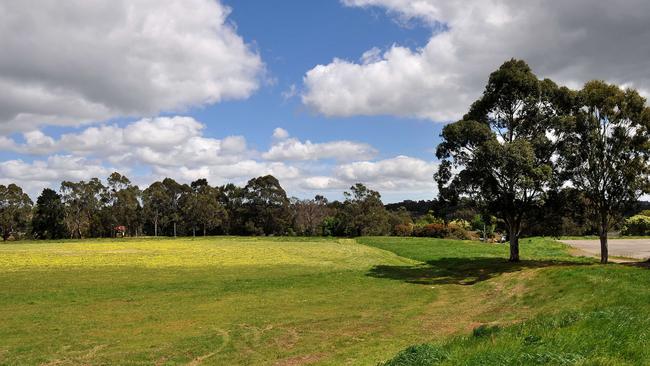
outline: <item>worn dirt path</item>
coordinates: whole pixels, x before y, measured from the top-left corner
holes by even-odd
[[[612,257],[621,257],[638,259],[643,260],[650,259],[650,239],[608,239],[609,255]],[[589,255],[596,256],[600,256],[600,244],[599,240],[562,240],[560,241],[571,246]]]

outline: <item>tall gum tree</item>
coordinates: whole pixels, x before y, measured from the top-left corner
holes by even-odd
[[[649,164],[650,142],[650,109],[645,105],[646,101],[637,91],[631,89],[623,90],[616,86],[600,81],[590,81],[575,95],[572,118],[565,121],[560,163],[569,183],[586,195],[592,213],[592,217],[599,227],[601,250],[601,263],[608,263],[608,233],[627,205],[637,201],[642,194],[650,192],[650,169]]]
[[[520,261],[519,241],[524,217],[529,210],[542,202],[547,189],[554,181],[554,158],[558,139],[555,126],[565,113],[568,89],[559,87],[550,80],[539,80],[524,61],[514,59],[504,63],[500,68],[491,74],[482,97],[472,104],[469,112],[461,120],[444,127],[441,136],[443,141],[438,145],[436,155],[442,161],[435,177],[438,184],[441,199],[447,199],[451,197],[468,196],[484,205],[486,209],[503,219],[507,225],[510,244],[510,261]]]

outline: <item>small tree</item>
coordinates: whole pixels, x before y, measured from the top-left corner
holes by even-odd
[[[563,96],[568,90],[558,88],[551,80],[540,81],[524,61],[512,60],[505,63],[496,71],[491,74],[483,96],[472,105],[469,112],[462,120],[445,126],[442,133],[443,142],[437,147],[437,156],[442,162],[436,175],[441,199],[463,195],[470,196],[506,222],[510,243],[510,261],[519,261],[519,242],[524,216],[532,207],[540,203],[553,177],[553,165],[552,158],[556,144],[548,137],[553,135],[553,127],[561,113],[557,110],[562,106]]]
[[[600,81],[590,81],[576,96],[573,114],[574,118],[567,122],[561,160],[569,181],[587,197],[593,219],[598,223],[601,248],[601,263],[608,263],[608,233],[613,224],[620,220],[624,208],[637,200],[639,196],[650,191],[650,169],[649,165],[650,141],[650,110],[645,105],[645,100],[634,89],[623,90],[616,86]]]
[[[23,192],[22,188],[13,183],[6,186],[0,184],[0,226],[2,230],[2,236],[4,242],[12,235],[21,231],[26,231],[31,218],[32,201],[27,194]]]

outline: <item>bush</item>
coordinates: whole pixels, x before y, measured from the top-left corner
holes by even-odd
[[[395,226],[393,231],[395,236],[402,236],[404,237],[413,235],[413,230],[414,226],[411,224],[399,224]]]
[[[462,240],[471,240],[473,239],[471,235],[467,230],[465,227],[452,223],[450,223],[447,228],[447,238]]]
[[[439,348],[428,344],[423,344],[421,345],[411,346],[401,351],[392,359],[380,364],[380,366],[428,366],[437,364],[447,359],[446,353]]]
[[[639,236],[650,235],[650,217],[643,215],[635,215],[625,220],[625,223],[621,231],[621,235],[637,235]]]
[[[444,224],[440,223],[431,223],[433,224],[419,225],[416,226],[413,231],[413,235],[419,237],[428,237],[443,238],[447,237],[448,233],[448,229]]]
[[[462,240],[473,240],[474,238],[468,230],[456,223],[451,223],[448,225],[441,223],[433,223],[431,224],[411,226],[412,236],[421,237],[446,238]]]

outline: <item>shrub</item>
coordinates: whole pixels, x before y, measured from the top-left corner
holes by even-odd
[[[440,223],[431,223],[433,224],[418,225],[414,228],[413,233],[414,236],[423,237],[428,237],[443,238],[447,237],[448,233],[448,229],[444,224]]]
[[[446,353],[439,348],[428,344],[422,344],[409,347],[401,351],[392,359],[380,364],[380,366],[428,366],[437,364],[447,359]]]
[[[650,235],[650,217],[643,215],[635,215],[625,220],[625,224],[621,231],[621,235],[640,235],[638,236]]]
[[[411,224],[397,224],[399,225],[395,225],[393,232],[394,232],[394,235],[399,236],[409,236],[413,235],[413,231],[414,226]]]
[[[471,240],[473,239],[471,235],[467,230],[465,227],[452,223],[450,223],[447,228],[447,238],[462,240]]]

